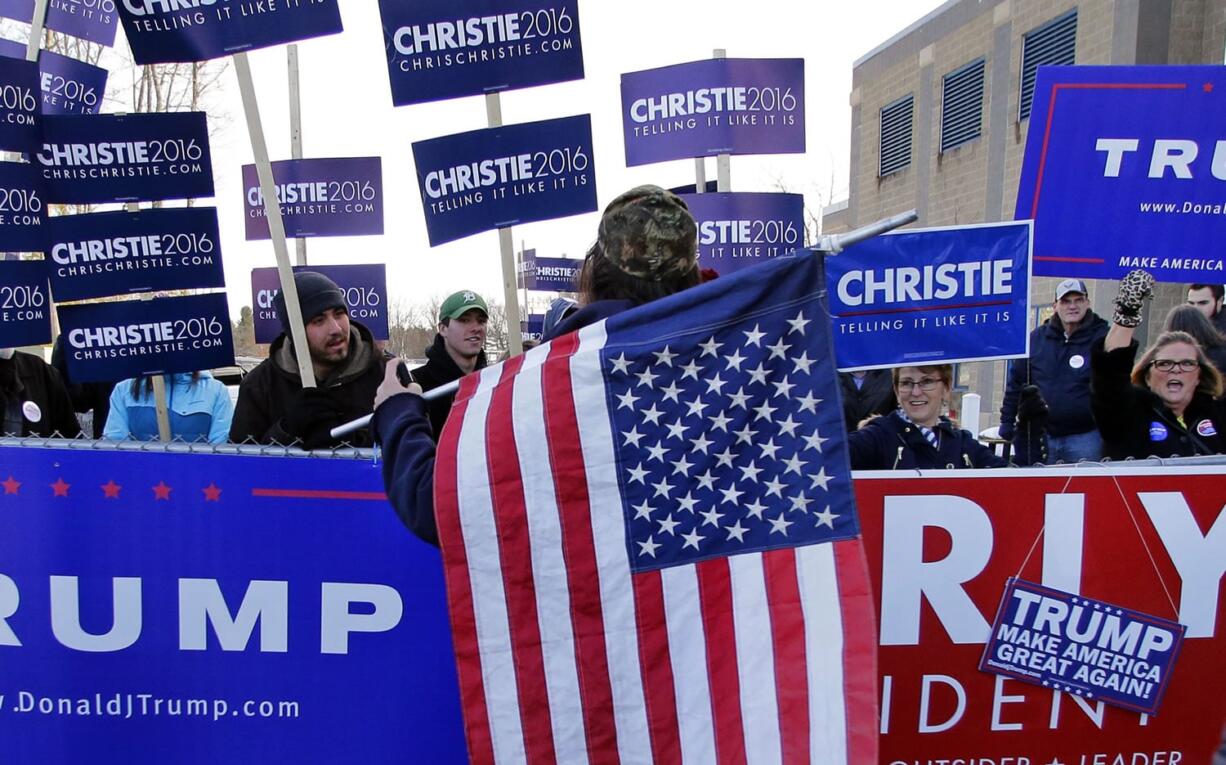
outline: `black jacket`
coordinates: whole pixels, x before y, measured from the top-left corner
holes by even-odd
[[[427,364],[412,370],[412,377],[422,388],[424,392],[461,378],[465,374],[447,352],[442,335],[436,334],[433,344],[426,350]],[[433,439],[437,442],[451,408],[455,394],[427,402],[427,410],[432,430]],[[483,349],[478,355],[474,372],[483,368],[487,365],[486,355]]]
[[[934,429],[939,433],[939,449],[933,447],[915,425],[905,421],[896,410],[884,416],[875,419],[860,429],[847,435],[852,470],[943,469],[989,468],[1009,466],[1005,460],[977,441],[969,431],[959,429],[948,419],[942,417]]]
[[[94,439],[103,439],[103,433],[110,409],[110,398],[116,382],[106,382],[73,383],[68,372],[66,356],[63,347],[64,335],[60,334],[56,340],[52,348],[51,364],[57,371],[64,382],[76,412],[83,414],[92,411],[92,435]]]
[[[1113,459],[1188,456],[1226,453],[1226,399],[1214,399],[1203,393],[1196,393],[1184,413],[1183,426],[1157,395],[1147,388],[1133,385],[1129,377],[1139,345],[1135,340],[1127,347],[1106,351],[1102,339],[1095,343],[1091,357],[1092,373],[1092,407],[1104,445],[1105,455]]]
[[[884,415],[896,409],[898,405],[893,385],[891,371],[886,369],[867,371],[859,388],[855,384],[854,376],[850,373],[838,373],[847,433],[854,432],[862,420],[874,414]]]
[[[82,433],[68,392],[58,372],[39,357],[17,351],[10,360],[0,359],[0,435],[76,438]]]
[[[1037,385],[1048,407],[1047,434],[1058,437],[1090,432],[1096,428],[1090,405],[1090,354],[1092,345],[1106,335],[1110,324],[1090,311],[1085,318],[1070,337],[1065,337],[1063,325],[1058,316],[1054,316],[1031,332],[1029,359],[1017,359],[1010,366],[1009,378],[1000,412],[1000,434],[1003,439],[1014,439],[1015,422],[1021,389],[1028,384]]]
[[[281,334],[272,344],[269,357],[252,370],[241,382],[230,433],[230,440],[237,443],[249,442],[286,445],[292,444],[296,439],[285,431],[281,423],[287,405],[301,388],[301,378],[287,334]],[[334,401],[338,414],[330,426],[336,426],[371,413],[376,390],[383,379],[386,361],[391,357],[377,350],[371,332],[358,322],[351,320],[351,338],[349,356],[327,379],[317,380],[317,387],[328,391]],[[366,448],[374,443],[369,429],[348,436],[344,443]]]

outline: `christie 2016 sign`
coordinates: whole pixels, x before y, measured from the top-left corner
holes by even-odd
[[[265,47],[341,32],[342,26],[337,0],[133,0],[121,0],[120,15],[137,64],[146,64],[202,61],[252,49]]]
[[[286,235],[292,237],[374,235],[383,234],[383,196],[381,158],[375,157],[288,160],[271,164]],[[270,239],[263,197],[255,165],[244,165],[242,171],[244,194],[245,229],[247,240]]]
[[[42,114],[50,115],[69,114],[96,114],[105,93],[108,76],[108,70],[46,50],[40,52],[38,64]],[[26,53],[25,45],[7,40],[0,40],[0,56],[23,59]]]
[[[369,329],[376,340],[387,340],[389,336],[387,305],[386,268],[384,264],[356,265],[294,266],[294,272],[309,271],[321,273],[334,281],[343,293],[350,318],[356,320]],[[253,268],[251,275],[254,334],[256,343],[271,343],[283,330],[274,300],[280,289],[277,268]]]
[[[1041,67],[1038,72],[1015,217],[1035,220],[1034,267],[1035,275],[1117,279],[1134,268],[1147,269],[1160,281],[1222,284],[1226,279],[1226,257],[1220,243],[1226,240],[1226,111],[1226,69],[1220,66],[1078,67]]]
[[[163,200],[213,196],[214,190],[206,118],[203,112],[75,116],[46,116],[43,122],[43,147],[33,158],[43,169],[48,202],[78,204]]]
[[[580,79],[584,76],[577,0],[414,0],[379,0],[393,103],[397,106]]]
[[[804,246],[804,225],[803,196],[798,194],[766,193],[703,193],[682,196],[698,224],[698,255],[700,267],[713,269],[722,275],[759,262],[763,259],[786,254]]]
[[[1226,673],[1226,603],[1222,590],[1226,561],[1226,514],[1223,507],[1226,466],[1115,468],[1101,470],[936,471],[898,478],[884,472],[857,477],[857,502],[879,607],[881,722],[881,763],[954,762],[1024,765],[1166,765],[1207,763],[1218,745],[1226,708],[1219,681]],[[1019,576],[1077,597],[1078,605],[1098,602],[1179,622],[1187,630],[1157,716],[1114,707],[1070,682],[1049,688],[977,669],[1008,580]],[[1100,663],[1115,672],[1122,688],[1137,673],[1152,675],[1152,666],[1128,659],[1141,652],[1146,631],[1119,623],[1127,632],[1108,641],[1098,654],[1077,652],[1094,663],[1093,679],[1108,683]],[[1158,660],[1164,637],[1150,633],[1146,658]]]
[[[1020,357],[1028,354],[1030,222],[908,230],[868,239],[825,261],[838,367],[842,370]]]
[[[556,258],[548,257],[537,257],[534,250],[525,250],[519,265],[517,283],[520,288],[537,291],[573,292],[577,290],[577,279],[584,261],[563,257]]]
[[[163,290],[225,287],[216,209],[207,207],[153,209],[134,213],[119,211],[49,218],[47,224],[47,256],[52,288],[57,301],[72,301],[104,296]]]
[[[430,242],[432,246],[488,230],[594,211],[597,207],[590,115],[576,116],[473,131],[413,143],[413,153]]]
[[[41,139],[40,127],[42,120],[40,81],[39,67],[36,63],[12,58],[0,57],[0,149],[23,152],[37,150]]]
[[[0,348],[10,348],[47,343],[52,337],[50,317],[51,301],[48,286],[46,264],[42,261],[0,261]]]
[[[711,59],[621,75],[621,88],[626,164],[632,166],[669,160],[725,154],[803,153],[805,149],[804,108],[804,59]]]
[[[183,297],[61,306],[59,312],[65,352],[70,376],[75,382],[116,381],[141,375],[206,370],[232,364],[234,360],[232,336],[225,293]]]

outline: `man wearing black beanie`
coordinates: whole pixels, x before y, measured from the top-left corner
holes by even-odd
[[[236,443],[296,444],[313,449],[340,445],[329,434],[334,426],[370,414],[374,392],[382,379],[386,356],[377,350],[371,331],[349,317],[342,291],[331,279],[317,272],[305,271],[294,274],[308,347],[317,387],[304,389],[295,356],[283,293],[277,293],[274,303],[284,331],[271,344],[269,356],[242,380],[229,438]],[[368,446],[372,443],[368,430],[349,436],[349,445]]]

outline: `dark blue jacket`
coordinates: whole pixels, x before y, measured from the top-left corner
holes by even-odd
[[[1063,325],[1058,316],[1054,316],[1030,334],[1030,359],[1018,359],[1011,364],[1009,378],[1000,412],[1000,434],[1002,438],[1013,440],[1018,402],[1021,390],[1027,384],[1037,385],[1048,407],[1047,434],[1058,437],[1094,431],[1096,427],[1091,410],[1090,393],[1091,372],[1090,367],[1091,346],[1107,333],[1110,324],[1092,312],[1088,312],[1083,322],[1069,337],[1065,338]]]
[[[969,431],[958,429],[949,419],[941,418],[935,428],[939,435],[939,449],[932,446],[917,426],[904,420],[897,410],[870,422],[860,429],[848,435],[851,467],[856,470],[935,469],[954,469],[1008,467],[1008,462],[977,441]]]

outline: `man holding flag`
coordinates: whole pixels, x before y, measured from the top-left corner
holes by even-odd
[[[655,187],[640,187],[610,203],[585,266],[585,306],[559,329],[567,333],[523,355],[464,379],[436,455],[421,398],[398,383],[392,366],[380,392],[373,424],[385,451],[385,479],[390,500],[415,531],[430,514],[442,547],[470,757],[475,762],[876,762],[875,638],[866,566],[858,541],[847,454],[816,256],[781,258],[695,288],[695,224],[679,198]],[[601,284],[620,284],[630,292],[602,291]]]

